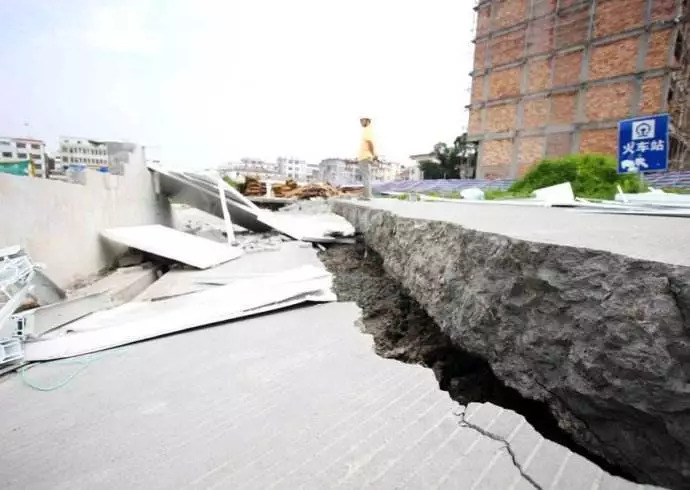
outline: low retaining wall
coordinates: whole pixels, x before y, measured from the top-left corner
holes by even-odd
[[[125,175],[117,176],[88,171],[86,186],[53,180],[0,174],[0,247],[20,244],[27,250],[34,260],[47,265],[46,274],[60,286],[67,286],[84,277],[94,274],[111,263],[115,255],[122,250],[100,239],[99,232],[110,227],[160,223],[170,224],[170,209],[167,200],[157,197],[154,191],[151,174],[145,166],[144,148],[137,146],[128,150],[129,160],[125,165]]]
[[[333,210],[350,221],[382,258],[387,272],[402,284],[458,346],[487,360],[498,378],[528,398],[546,402],[561,426],[581,445],[617,465],[643,482],[690,489],[690,268],[636,259],[601,251],[531,242],[465,228],[457,224],[401,217],[393,213],[348,202],[334,201]]]

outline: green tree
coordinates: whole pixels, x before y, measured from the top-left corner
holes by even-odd
[[[423,173],[425,180],[440,179],[471,179],[475,177],[476,170],[477,152],[476,144],[467,140],[467,133],[457,137],[451,145],[441,142],[437,143],[434,147],[432,154],[434,159],[421,161],[419,164],[420,169]]]

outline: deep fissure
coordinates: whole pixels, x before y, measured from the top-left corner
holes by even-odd
[[[340,301],[353,301],[362,309],[363,329],[374,337],[376,353],[383,357],[409,363],[421,364],[433,370],[441,390],[448,392],[452,399],[464,405],[473,402],[489,402],[521,414],[544,437],[565,447],[597,464],[610,474],[635,481],[633,477],[621,469],[577,444],[572,437],[559,427],[558,422],[545,403],[528,399],[504,384],[495,376],[487,361],[454,345],[450,339],[416,301],[392,278],[384,271],[381,257],[358,240],[357,245],[338,245],[332,246],[320,254],[321,260],[334,276],[334,287]]]

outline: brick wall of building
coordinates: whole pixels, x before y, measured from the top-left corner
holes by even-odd
[[[480,141],[479,176],[517,176],[531,164],[547,156],[558,156],[577,151],[615,152],[616,124],[622,118],[665,111],[671,55],[670,46],[674,41],[679,0],[597,0],[595,5],[591,0],[485,0],[478,7],[476,48],[469,122],[470,138]]]

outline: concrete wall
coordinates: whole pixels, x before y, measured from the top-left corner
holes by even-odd
[[[112,227],[158,223],[170,224],[170,211],[169,204],[155,195],[151,175],[145,165],[144,149],[136,145],[129,153],[124,176],[117,176],[88,171],[87,184],[82,185],[50,180],[0,174],[0,247],[21,244],[31,255],[34,260],[47,266],[46,273],[61,286],[67,286],[80,279],[93,274],[110,264],[121,249],[103,241],[99,236],[100,231]]]
[[[623,118],[667,111],[666,97],[671,69],[674,64],[673,51],[678,26],[674,20],[680,11],[680,0],[489,0],[484,0],[477,5],[478,19],[469,122],[470,138],[480,141],[478,177],[496,178],[517,177],[542,158],[581,152],[615,153],[617,121]]]

